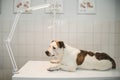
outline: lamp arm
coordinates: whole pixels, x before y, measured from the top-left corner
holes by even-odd
[[[14,31],[15,33],[16,26],[20,17],[22,13],[20,12],[17,13],[15,18],[11,29],[8,37],[8,38],[6,39],[11,41],[13,37]]]
[[[56,0],[53,0],[53,6],[54,4],[53,9],[53,41],[55,38],[55,34],[56,22]]]
[[[5,42],[6,47],[11,61],[13,67],[13,71],[14,75],[16,73],[18,73],[18,68],[14,57],[13,52],[11,48],[11,45],[10,44],[14,34],[16,27],[17,24],[22,13],[20,12],[18,13],[17,13],[15,18],[11,29],[8,37]]]
[[[42,5],[31,7],[25,10],[28,11],[33,11],[46,8],[51,6],[51,4],[46,4]]]
[[[5,40],[5,44],[10,58],[13,68],[13,72],[14,74],[19,73],[18,70],[18,68],[14,57],[12,49],[10,44],[12,40],[16,27],[20,17],[22,13],[23,13],[27,10],[27,11],[31,11],[32,9],[32,11],[40,9],[46,8],[50,6],[50,4],[44,4],[46,5],[32,7],[28,8],[29,9],[24,10],[17,12],[17,13],[12,26],[9,34],[7,39]]]

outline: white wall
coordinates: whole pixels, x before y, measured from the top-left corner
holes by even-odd
[[[117,63],[117,69],[119,69],[120,71],[120,61],[119,63],[120,57],[120,53],[119,55],[120,49],[120,15],[119,17],[120,12],[119,7],[120,1],[118,0],[96,0],[97,9],[96,14],[97,15],[81,15],[77,14],[77,0],[63,0],[64,8],[64,14],[61,14],[57,15],[57,19],[56,34],[55,33],[56,39],[62,40],[68,44],[80,49],[83,49],[92,51],[96,51],[105,52],[107,53],[115,59]],[[50,29],[46,28],[50,25],[51,25],[52,15],[50,14],[45,14],[44,10],[40,10],[42,11],[38,11],[31,13],[33,14],[23,14],[21,17],[16,30],[14,38],[12,42],[12,46],[15,57],[16,60],[19,67],[19,68],[23,66],[27,60],[49,60],[47,56],[43,53],[47,48],[50,42],[53,38],[52,37],[52,29]],[[11,76],[11,71],[12,67],[6,50],[3,42],[6,38],[7,37],[11,27],[15,14],[13,14],[13,0],[2,0],[2,5],[0,17],[0,80],[8,80]],[[45,3],[45,1],[43,0],[32,0],[32,5],[37,5]]]
[[[120,4],[120,0],[116,0],[116,10],[115,8],[116,18],[118,20],[120,20],[120,8],[119,10],[120,7],[119,2]]]
[[[119,66],[119,71],[120,69],[120,61],[119,63],[120,59],[120,7],[119,3],[120,5],[120,0],[116,0],[115,4],[116,6],[115,12],[115,16],[116,18],[114,31],[115,35],[114,34],[115,38],[114,36],[115,42],[115,51],[114,51],[116,55],[115,54],[116,61],[118,64],[116,65],[119,65],[118,68]]]

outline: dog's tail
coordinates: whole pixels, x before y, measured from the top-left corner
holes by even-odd
[[[112,69],[116,69],[116,64],[114,60],[114,58],[113,60],[110,56],[110,60],[112,63]]]

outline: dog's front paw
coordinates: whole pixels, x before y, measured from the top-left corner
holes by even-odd
[[[46,70],[51,71],[58,71],[60,69],[56,67],[51,67]]]
[[[59,64],[60,62],[60,60],[50,60],[51,63],[55,64]]]

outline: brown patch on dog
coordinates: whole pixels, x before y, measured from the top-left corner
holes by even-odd
[[[92,56],[96,55],[92,52],[91,51],[87,52],[88,55]]]
[[[59,41],[57,42],[56,43],[59,48],[65,48],[64,42],[63,41]]]
[[[84,60],[86,55],[88,55],[84,52],[82,52],[78,54],[77,57],[76,61],[77,65],[81,65],[82,64]]]
[[[78,53],[76,61],[77,65],[81,65],[84,61],[85,58],[87,54],[90,56],[94,56],[94,53],[90,51],[80,50],[80,53]]]
[[[97,58],[95,59],[102,60],[110,60],[112,64],[112,68],[115,69],[116,68],[116,64],[114,60],[108,55],[106,53],[102,53],[96,52],[95,57]]]

